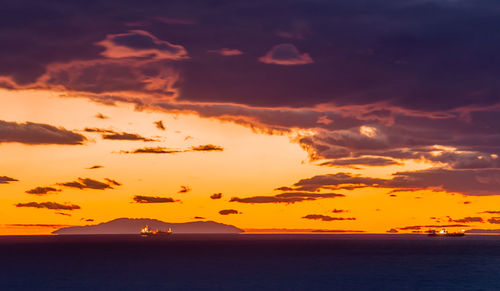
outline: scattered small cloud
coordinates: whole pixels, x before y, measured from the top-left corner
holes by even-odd
[[[275,46],[265,55],[259,58],[259,61],[267,64],[286,65],[301,65],[310,64],[314,62],[308,53],[301,54],[297,48],[292,44],[287,43],[285,44],[280,44]]]
[[[162,120],[158,120],[160,121],[155,121],[154,123],[157,129],[165,131],[166,129]]]
[[[177,192],[180,193],[187,193],[191,191],[191,188],[188,186],[179,186],[182,188]]]
[[[147,138],[140,135],[139,134],[123,132],[118,132],[111,129],[93,128],[85,128],[84,130],[85,132],[94,133],[100,133],[102,138],[106,140],[117,140],[136,141],[153,142],[158,140]]]
[[[14,205],[17,207],[23,207],[42,208],[54,210],[74,210],[81,209],[81,207],[77,205],[71,204],[62,204],[54,202],[44,202],[40,203],[34,202],[30,202],[26,203],[18,203]]]
[[[174,149],[170,149],[163,147],[144,147],[146,148],[142,148],[136,149],[132,151],[122,151],[119,153],[132,154],[174,154],[183,152],[184,151]]]
[[[330,221],[347,220],[356,220],[356,218],[352,218],[334,217],[324,215],[316,214],[310,214],[303,217],[301,218],[306,219],[317,220],[326,221]]]
[[[244,53],[240,50],[236,49],[225,48],[221,48],[223,49],[212,50],[206,51],[209,53],[213,53],[218,54],[224,56],[234,56],[243,54]]]
[[[484,213],[485,214],[500,214],[500,211],[482,211],[484,212],[479,212],[480,214]]]
[[[190,139],[194,139],[193,138],[192,136],[186,136],[184,139],[184,141],[186,141]]]
[[[84,130],[85,132],[94,133],[117,133],[113,130],[109,129],[93,128],[85,128]]]
[[[191,150],[194,151],[222,151],[225,149],[222,147],[210,144],[206,144],[208,145],[203,145],[195,146],[191,147]]]
[[[452,222],[463,223],[470,223],[479,222],[483,222],[483,219],[480,217],[465,217],[461,219],[457,219],[451,220]]]
[[[167,197],[149,196],[137,195],[133,197],[133,200],[137,203],[171,203],[179,201],[177,200],[172,199],[174,198]]]
[[[500,217],[493,217],[489,219],[488,218],[488,222],[492,224],[500,224]]]
[[[43,195],[47,194],[51,192],[59,192],[62,190],[51,187],[36,187],[36,188],[26,191],[26,193],[30,194],[39,195]]]
[[[227,209],[219,211],[219,214],[224,215],[238,214],[242,214],[236,210],[232,209]]]
[[[122,132],[120,133],[110,133],[102,134],[102,138],[108,140],[118,140],[137,141],[152,142],[157,140],[144,137],[138,134]]]
[[[196,216],[192,219],[206,219],[204,217]]]
[[[101,165],[95,165],[88,168],[85,168],[90,170],[95,169],[99,169],[104,167]]]
[[[78,181],[74,181],[62,183],[60,183],[57,185],[73,188],[82,189],[80,190],[87,189],[96,189],[98,190],[113,189],[112,185],[120,186],[121,184],[113,180],[105,178],[108,183],[106,183],[102,182],[88,178],[78,178]]]
[[[180,60],[189,58],[187,52],[183,46],[174,44],[159,39],[147,31],[139,30],[132,30],[127,33],[115,34],[110,34],[106,36],[105,40],[95,43],[105,48],[105,49],[101,54],[105,57],[113,59],[136,58],[144,58],[156,60]]]
[[[332,213],[342,213],[349,212],[347,210],[339,209],[334,209],[333,208]]]
[[[108,119],[109,117],[102,114],[103,113],[99,113],[97,114],[93,117],[100,119]]]
[[[215,193],[211,195],[210,198],[213,199],[221,199],[222,197],[222,193]]]
[[[0,176],[0,184],[10,184],[8,183],[19,181],[19,180],[9,177],[5,176]]]
[[[55,212],[55,214],[62,215],[63,216],[67,216],[71,217],[72,215],[68,213],[60,212]]]

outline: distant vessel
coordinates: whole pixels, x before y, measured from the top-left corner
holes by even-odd
[[[438,232],[434,230],[429,231],[428,236],[433,237],[460,237],[465,236],[465,230],[463,230],[460,232],[449,232],[445,229],[443,229]]]
[[[147,225],[145,227],[141,229],[140,234],[141,232],[141,236],[163,236],[172,234],[172,231],[170,227],[168,230],[169,231],[164,231],[158,230],[158,229],[154,231]]]

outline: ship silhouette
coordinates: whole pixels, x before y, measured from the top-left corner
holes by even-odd
[[[428,236],[433,237],[460,237],[465,236],[465,231],[463,230],[460,232],[449,232],[445,229],[443,229],[438,232],[434,230],[430,230],[428,233]]]
[[[153,230],[148,226],[150,225],[147,225],[143,228],[142,228],[140,232],[141,236],[164,236],[172,234],[172,231],[170,227],[167,231],[158,230],[160,229],[155,230]]]

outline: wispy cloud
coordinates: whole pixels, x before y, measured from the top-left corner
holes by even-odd
[[[78,180],[76,181],[67,182],[63,183],[59,183],[58,185],[68,187],[75,188],[83,190],[84,189],[96,189],[98,190],[113,189],[112,185],[118,186],[122,185],[121,184],[113,180],[105,178],[108,183],[106,183],[102,182],[88,178],[78,178]]]
[[[230,202],[251,203],[293,203],[307,201],[314,201],[320,199],[330,198],[345,197],[345,195],[336,193],[320,193],[298,192],[288,192],[270,196],[255,196],[242,198],[234,197],[230,199]]]
[[[167,197],[151,196],[137,195],[133,197],[133,200],[137,203],[171,203],[179,201],[180,200],[174,200],[173,198]]]
[[[293,65],[301,65],[310,64],[314,62],[308,53],[300,53],[298,49],[292,44],[287,43],[285,44],[280,44],[275,46],[265,55],[259,58],[259,61],[269,64],[284,65],[290,66]]]
[[[51,187],[36,187],[36,188],[26,191],[26,193],[30,194],[39,195],[43,195],[47,194],[51,192],[59,192],[62,190]]]
[[[146,148],[142,148],[136,149],[132,151],[120,151],[120,153],[129,154],[173,154],[182,153],[183,151],[181,150],[165,148],[166,147],[144,147]]]
[[[327,221],[332,221],[351,220],[356,220],[356,218],[348,217],[350,218],[338,217],[333,217],[324,215],[316,214],[310,214],[303,217],[301,218],[306,219],[316,220]]]
[[[191,147],[191,150],[194,151],[222,151],[225,149],[222,147],[211,144],[206,144],[208,145],[203,145],[195,146]]]
[[[71,204],[62,204],[54,202],[44,202],[40,203],[36,202],[30,202],[26,203],[18,203],[14,205],[17,207],[23,207],[42,208],[54,210],[74,210],[81,209],[81,207],[77,205]]]

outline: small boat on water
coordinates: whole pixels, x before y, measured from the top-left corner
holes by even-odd
[[[433,237],[461,237],[465,236],[465,230],[463,230],[460,232],[449,232],[445,229],[443,229],[438,232],[434,230],[432,230],[428,232],[428,236]]]
[[[142,228],[140,232],[141,236],[164,236],[172,234],[172,231],[170,227],[167,231],[156,230],[153,230],[147,225],[143,228]]]

